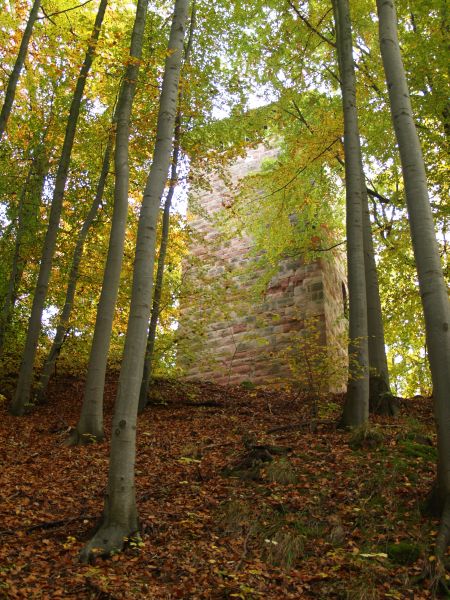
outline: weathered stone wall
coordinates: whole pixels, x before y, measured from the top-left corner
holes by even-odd
[[[343,326],[343,290],[344,275],[342,267],[336,259],[319,260],[305,265],[301,259],[284,259],[263,294],[255,295],[254,284],[263,274],[256,255],[251,254],[252,240],[245,234],[226,239],[221,233],[216,220],[233,196],[233,188],[241,178],[260,169],[263,160],[276,155],[276,150],[262,146],[249,151],[245,159],[238,160],[230,169],[230,184],[216,178],[211,181],[212,192],[200,191],[194,198],[202,213],[193,217],[190,223],[198,238],[191,248],[192,265],[186,267],[186,278],[194,292],[182,301],[180,329],[186,348],[180,359],[188,379],[203,379],[222,384],[233,384],[245,381],[265,385],[292,384],[324,387],[324,370],[338,358],[341,362],[345,354],[341,341]],[[327,389],[340,390],[344,382],[343,373],[325,383]],[[320,383],[311,381],[311,371],[318,362],[323,363],[319,375]]]

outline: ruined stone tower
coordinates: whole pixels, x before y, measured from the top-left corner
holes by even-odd
[[[306,264],[299,258],[287,258],[281,261],[278,271],[271,279],[263,293],[255,294],[253,285],[262,275],[257,258],[252,251],[252,239],[244,234],[223,238],[217,224],[217,218],[230,201],[233,186],[246,175],[259,171],[263,160],[276,156],[277,150],[261,145],[233,164],[229,171],[231,186],[216,176],[211,181],[211,191],[198,191],[194,196],[197,211],[189,222],[196,236],[190,250],[191,258],[186,265],[184,279],[190,290],[181,303],[180,336],[182,340],[179,362],[187,379],[207,380],[226,385],[246,382],[269,386],[288,384],[305,387],[320,387],[321,391],[340,391],[345,384],[346,376],[345,370],[346,353],[342,335],[346,327],[345,311],[346,297],[345,277],[342,258],[329,257]]]

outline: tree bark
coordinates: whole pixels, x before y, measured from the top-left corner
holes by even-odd
[[[333,0],[333,5],[336,25],[337,47],[344,118],[344,142],[346,189],[347,250],[349,301],[349,378],[345,404],[341,422],[343,426],[354,427],[362,425],[368,421],[369,405],[369,368],[367,329],[367,308],[365,274],[362,208],[362,192],[364,184],[361,168],[362,162],[357,114],[355,73],[352,46],[352,34],[348,0]]]
[[[176,0],[163,79],[153,160],[145,187],[138,228],[133,277],[132,296],[121,372],[113,422],[108,487],[103,518],[100,528],[81,553],[81,561],[88,561],[94,553],[106,555],[123,548],[125,539],[136,534],[138,529],[134,479],[134,470],[136,447],[136,428],[139,391],[142,376],[153,280],[157,221],[160,203],[169,170],[172,141],[177,106],[178,88],[182,60],[184,36],[189,0]]]
[[[174,149],[171,181],[164,205],[161,235],[161,241],[158,259],[158,263],[154,289],[153,300],[145,356],[143,373],[139,396],[139,404],[138,413],[142,412],[148,404],[148,394],[152,370],[152,364],[156,334],[156,330],[159,318],[165,264],[165,260],[168,244],[170,221],[170,209],[176,183],[178,156],[178,145]]]
[[[40,0],[34,0],[22,38],[18,54],[12,71],[9,78],[5,94],[4,102],[0,114],[0,142],[3,137],[12,108],[19,79],[25,60],[34,25],[37,19],[40,6]]]
[[[374,413],[395,416],[399,410],[394,397],[391,393],[385,343],[381,303],[377,270],[374,251],[372,230],[368,200],[369,188],[363,184],[362,194],[363,224],[363,236],[368,324],[369,375],[369,410]],[[361,180],[365,181],[364,167],[361,163]],[[337,161],[345,168],[345,162],[336,154]]]
[[[95,51],[108,1],[109,0],[101,0],[86,54],[78,78],[70,109],[61,155],[58,166],[50,212],[48,229],[45,237],[37,284],[35,290],[23,356],[20,369],[16,392],[10,407],[11,415],[22,415],[30,401],[34,362],[42,323],[42,316],[48,289],[63,203],[64,192],[67,181],[72,150],[84,91],[88,74],[95,56]]]
[[[116,302],[119,288],[124,249],[125,235],[128,213],[129,171],[129,137],[131,112],[139,74],[148,4],[148,0],[138,0],[130,47],[130,58],[120,92],[116,111],[117,121],[116,143],[114,156],[115,170],[115,181],[113,213],[108,252],[103,279],[102,289],[98,307],[92,345],[89,360],[85,392],[80,418],[69,444],[86,443],[103,440],[103,394],[109,347]]]
[[[68,330],[68,326],[74,302],[79,273],[79,269],[84,250],[84,246],[87,236],[97,214],[101,204],[110,167],[114,136],[115,120],[114,118],[104,154],[103,162],[94,199],[77,238],[69,274],[64,306],[58,323],[54,340],[43,367],[36,395],[36,402],[41,403],[45,402],[48,385],[50,379],[63,344]]]
[[[139,397],[139,404],[138,413],[142,412],[148,404],[148,394],[151,377],[153,357],[157,326],[159,318],[161,297],[162,293],[166,253],[168,245],[170,221],[170,212],[173,195],[177,184],[177,172],[182,129],[182,119],[181,108],[183,97],[183,86],[181,83],[178,98],[178,109],[175,121],[174,142],[171,171],[170,185],[166,198],[163,211],[161,238],[160,248],[158,258],[157,274],[155,282],[151,315],[149,327],[143,373]],[[196,9],[195,0],[193,0],[191,18],[187,44],[184,57],[184,64],[188,64],[192,45],[195,27]]]
[[[370,412],[377,414],[396,415],[398,408],[390,390],[389,373],[386,353],[382,312],[377,269],[374,250],[367,191],[363,167],[361,163],[361,178],[363,182],[363,188],[361,193],[363,217],[363,234],[367,307],[369,366],[369,404]]]
[[[397,35],[397,19],[393,0],[377,0],[380,47],[389,95],[393,124],[400,154],[411,234],[425,321],[426,339],[433,386],[434,409],[437,428],[438,462],[436,495],[441,514],[441,527],[437,540],[436,553],[442,558],[448,545],[450,536],[450,344],[450,309],[446,285],[444,280],[429,199],[424,161],[417,132],[415,127],[409,93]]]

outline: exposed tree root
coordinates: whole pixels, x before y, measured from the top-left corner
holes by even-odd
[[[395,417],[398,413],[399,409],[399,405],[398,398],[394,396],[389,392],[384,392],[382,393],[370,398],[369,405],[370,413],[385,416],[390,416]]]
[[[94,443],[100,443],[103,439],[103,434],[96,435],[92,433],[80,433],[77,429],[73,429],[70,433],[68,437],[63,443],[63,445],[68,447],[80,445],[86,445]]]
[[[421,512],[429,517],[440,518],[440,523],[438,533],[435,544],[435,560],[427,563],[423,573],[423,578],[430,579],[430,586],[434,597],[450,597],[450,590],[446,576],[446,569],[448,566],[446,559],[446,554],[450,541],[450,496],[445,496],[441,491],[436,481],[431,491],[422,508]]]
[[[92,563],[97,557],[106,558],[114,554],[122,551],[125,546],[129,544],[131,540],[139,540],[139,534],[137,530],[131,531],[123,525],[115,523],[105,523],[100,525],[97,531],[92,538],[84,547],[80,553],[79,559],[81,563],[85,564]]]
[[[44,530],[56,528],[80,521],[86,521],[95,519],[96,517],[89,515],[79,515],[79,516],[70,518],[44,522],[33,525],[20,528],[13,530],[0,530],[0,536],[7,535],[16,535],[18,531],[23,531],[28,534],[38,530]]]
[[[369,413],[385,416],[396,416],[399,409],[398,398],[393,395],[390,390],[388,381],[382,375],[371,373],[369,381]]]
[[[435,549],[437,560],[443,561],[445,555],[450,541],[450,498],[448,495],[445,500],[444,507],[441,516],[439,529],[438,534],[436,540],[436,545]]]

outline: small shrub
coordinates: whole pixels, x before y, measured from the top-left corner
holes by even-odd
[[[349,446],[354,450],[365,448],[373,448],[381,445],[384,440],[384,433],[379,429],[366,424],[357,428],[353,431],[349,440]]]
[[[188,444],[182,448],[181,452],[181,456],[194,459],[199,460],[202,458],[202,453],[201,446],[200,448],[197,444],[191,443]]]
[[[297,482],[297,477],[294,469],[291,463],[286,458],[282,458],[269,463],[265,466],[264,471],[266,477],[268,481],[276,483],[283,485],[292,484]]]
[[[292,568],[304,552],[305,542],[305,537],[294,529],[283,529],[276,532],[272,537],[264,539],[265,549],[264,553],[265,560],[274,565],[283,567],[287,569]]]
[[[247,381],[242,381],[240,385],[243,389],[248,390],[254,390],[256,386],[255,385],[253,382],[246,380]]]
[[[366,580],[358,581],[356,585],[353,586],[353,589],[347,590],[346,595],[346,600],[379,600],[380,597],[378,588],[375,586],[369,586]]]
[[[340,413],[342,409],[341,405],[336,402],[331,401],[327,396],[319,404],[318,411],[318,415],[319,419],[326,419],[324,420],[332,419],[336,419]]]
[[[250,522],[252,512],[248,504],[237,499],[233,499],[223,503],[221,514],[219,518],[220,525],[222,526],[226,533],[242,533],[245,528],[247,527]]]

